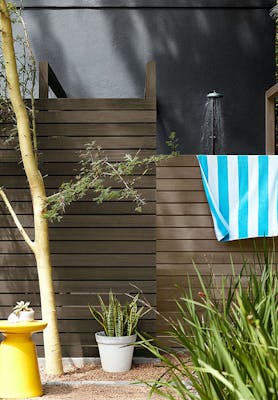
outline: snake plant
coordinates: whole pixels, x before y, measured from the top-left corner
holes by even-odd
[[[104,331],[107,336],[128,336],[132,335],[137,332],[137,327],[139,319],[149,311],[144,311],[144,307],[138,307],[139,293],[133,297],[131,302],[123,306],[111,290],[109,291],[108,305],[105,304],[101,296],[98,295],[99,304],[100,310],[89,304],[89,309],[94,319],[100,324]]]

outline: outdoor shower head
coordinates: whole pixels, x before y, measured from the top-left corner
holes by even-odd
[[[214,89],[211,93],[207,94],[207,98],[219,98],[223,97],[223,94],[219,93],[217,93]]]

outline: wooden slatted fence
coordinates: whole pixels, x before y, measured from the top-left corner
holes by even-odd
[[[231,274],[230,253],[237,272],[242,266],[242,252],[252,260],[254,256],[253,243],[249,240],[227,243],[218,243],[215,238],[211,217],[203,189],[196,156],[179,156],[160,163],[158,167],[137,183],[147,202],[142,214],[136,214],[132,203],[128,201],[112,202],[97,205],[91,201],[93,195],[71,205],[61,223],[50,224],[51,251],[54,268],[54,282],[63,352],[63,356],[97,356],[93,332],[97,330],[97,325],[90,317],[87,307],[88,303],[95,304],[97,292],[106,295],[111,287],[123,300],[125,291],[131,293],[136,291],[130,283],[142,289],[147,299],[167,316],[176,317],[175,299],[180,295],[175,283],[185,287],[188,274],[196,294],[200,288],[192,262],[194,258],[204,278],[208,280],[212,268],[217,280],[223,275]],[[154,62],[147,65],[145,98],[139,99],[47,99],[49,79],[55,80],[53,74],[47,75],[47,64],[41,65],[40,94],[42,98],[36,102],[39,112],[37,118],[41,168],[49,194],[56,190],[60,184],[76,174],[80,151],[86,143],[95,140],[103,147],[111,160],[119,160],[127,153],[134,154],[140,147],[144,156],[154,154],[156,147],[156,95]],[[2,203],[0,203],[0,260],[2,265],[0,279],[0,318],[6,317],[16,300],[31,300],[39,318],[39,293],[35,262]],[[1,138],[0,143],[0,185],[6,187],[6,192],[28,233],[33,237],[32,209],[25,176],[19,162],[19,156],[12,146],[5,143],[5,137],[10,127],[7,123],[0,131]],[[155,314],[150,312],[141,323],[141,328],[150,333],[156,333]],[[42,338],[39,333],[36,337],[40,356],[43,354]],[[167,327],[160,320],[156,326],[160,332]],[[57,88],[56,94],[65,94],[62,88]],[[262,249],[262,241],[258,241],[257,246]]]
[[[201,290],[192,259],[196,263],[204,279],[207,284],[213,271],[216,281],[221,282],[222,276],[230,276],[232,272],[230,257],[233,259],[235,271],[239,272],[243,264],[243,256],[251,262],[255,260],[254,240],[245,240],[222,243],[217,242],[214,232],[212,219],[202,184],[200,172],[196,156],[179,156],[161,162],[157,168],[157,256],[157,309],[167,317],[176,318],[177,312],[175,301],[179,296],[182,288],[186,288],[189,275],[194,294]],[[160,318],[157,322],[159,335],[163,337],[163,332],[170,327]],[[256,247],[263,252],[264,244],[264,239],[256,239]],[[272,245],[271,239],[268,244]]]
[[[123,301],[125,292],[135,293],[136,289],[131,284],[139,286],[152,305],[156,305],[155,242],[155,168],[148,175],[139,180],[137,185],[148,202],[141,215],[135,212],[133,203],[129,201],[106,202],[100,206],[91,201],[93,197],[88,195],[85,199],[70,206],[61,222],[50,224],[50,235],[55,289],[62,346],[63,356],[96,356],[97,352],[93,333],[98,329],[97,324],[91,318],[87,307],[88,303],[96,304],[96,293],[107,295],[111,288]],[[147,63],[145,97],[140,99],[40,99],[36,101],[38,139],[40,152],[39,159],[48,194],[53,193],[63,181],[69,180],[78,170],[79,154],[86,144],[94,140],[102,146],[111,161],[121,160],[126,153],[135,154],[140,148],[142,157],[156,153],[156,112],[155,63]],[[0,202],[0,261],[2,266],[0,274],[0,318],[5,318],[10,311],[12,305],[18,300],[30,300],[39,318],[39,291],[34,257],[27,248],[3,204]],[[6,187],[6,192],[28,233],[33,236],[33,224],[31,203],[25,175],[20,164],[18,152],[4,142],[7,129],[1,129],[0,152],[1,159],[0,170],[0,185]],[[42,97],[47,97],[48,89],[48,76],[45,64],[41,66],[40,93]],[[150,312],[141,323],[141,329],[154,334],[155,328],[155,314]],[[36,337],[40,356],[43,354],[42,337],[39,333]]]

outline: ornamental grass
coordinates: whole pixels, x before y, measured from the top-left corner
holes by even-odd
[[[278,399],[278,292],[277,265],[273,262],[274,256],[274,251],[269,252],[265,251],[261,258],[258,253],[255,265],[248,265],[245,261],[239,275],[234,274],[229,278],[223,278],[221,284],[217,288],[213,276],[210,285],[206,286],[200,273],[195,266],[201,289],[196,300],[188,278],[188,288],[176,302],[179,316],[176,322],[171,321],[171,328],[168,334],[180,350],[176,352],[168,348],[160,348],[151,340],[146,341],[142,340],[142,345],[147,348],[168,367],[167,374],[163,374],[157,381],[151,384],[151,393],[158,393],[162,396],[169,399],[236,400],[263,400]],[[185,357],[187,351],[190,355],[190,364]],[[234,271],[233,264],[230,268]]]

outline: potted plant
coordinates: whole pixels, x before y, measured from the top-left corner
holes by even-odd
[[[136,336],[138,321],[148,311],[144,311],[143,307],[138,307],[139,293],[131,301],[123,307],[115,295],[110,290],[108,305],[105,304],[101,296],[98,296],[100,308],[99,310],[89,304],[89,309],[92,315],[104,330],[95,334],[96,341],[98,345],[101,362],[103,370],[109,372],[125,372],[131,369],[134,347],[137,335]]]
[[[13,311],[8,317],[8,321],[11,322],[27,322],[34,321],[34,310],[30,307],[30,302],[19,301],[13,309]]]

